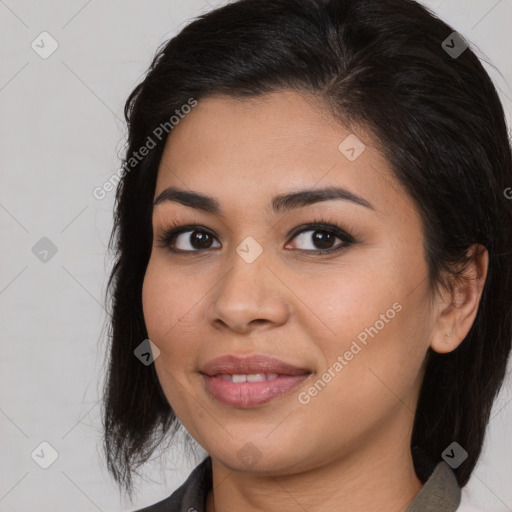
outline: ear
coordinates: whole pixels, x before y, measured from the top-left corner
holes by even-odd
[[[468,251],[469,262],[452,281],[450,290],[442,289],[436,299],[437,311],[437,324],[432,336],[430,347],[437,353],[447,353],[455,350],[467,335],[475,319],[487,275],[489,258],[487,249],[480,244],[474,244]]]

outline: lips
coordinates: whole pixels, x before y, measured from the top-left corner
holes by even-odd
[[[243,356],[227,355],[210,361],[200,370],[208,395],[224,405],[243,409],[262,405],[284,395],[288,394],[299,386],[313,373],[306,368],[299,367],[275,358],[261,355]]]
[[[284,361],[272,357],[261,355],[241,356],[228,355],[212,359],[202,367],[200,371],[204,374],[210,376],[223,375],[247,375],[264,374],[268,376],[272,374],[291,376],[296,375],[302,375],[312,373],[309,369],[293,365]]]

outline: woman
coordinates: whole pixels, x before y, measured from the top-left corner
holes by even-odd
[[[143,81],[125,104],[130,136],[117,196],[114,238],[117,258],[109,283],[112,304],[111,357],[104,404],[105,446],[108,468],[130,494],[133,473],[180,425],[210,454],[175,493],[144,511],[306,510],[311,511],[470,511],[463,489],[480,455],[492,404],[503,380],[512,339],[512,203],[504,193],[512,182],[512,162],[503,109],[491,80],[463,38],[418,3],[408,0],[240,0],[201,16],[160,49]]]

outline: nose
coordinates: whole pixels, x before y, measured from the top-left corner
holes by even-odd
[[[269,267],[267,259],[264,252],[256,260],[249,263],[237,254],[230,260],[232,264],[220,281],[213,294],[206,311],[206,317],[209,323],[216,329],[229,329],[238,333],[246,333],[260,326],[263,328],[276,327],[285,323],[289,316],[291,307],[286,299],[286,292],[287,288],[279,278],[276,270]]]

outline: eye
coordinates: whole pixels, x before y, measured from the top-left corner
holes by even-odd
[[[328,252],[335,250],[341,245],[345,245],[349,243],[349,240],[343,240],[348,237],[336,236],[336,233],[332,230],[324,228],[319,228],[315,229],[308,229],[304,230],[294,237],[297,241],[296,245],[304,244],[305,247],[298,248],[305,251]],[[342,244],[334,245],[335,239],[341,240]]]
[[[201,229],[200,226],[182,226],[165,231],[158,241],[161,247],[166,247],[175,252],[198,252],[207,249],[212,248],[212,243],[216,239],[209,230]]]
[[[303,245],[303,248],[299,247],[300,250],[308,252],[323,253],[335,252],[355,243],[355,239],[338,226],[322,222],[315,221],[315,223],[300,227],[295,230],[293,234],[293,239],[298,240],[292,245]],[[336,240],[341,241],[336,244]],[[290,243],[285,246],[289,247]]]

